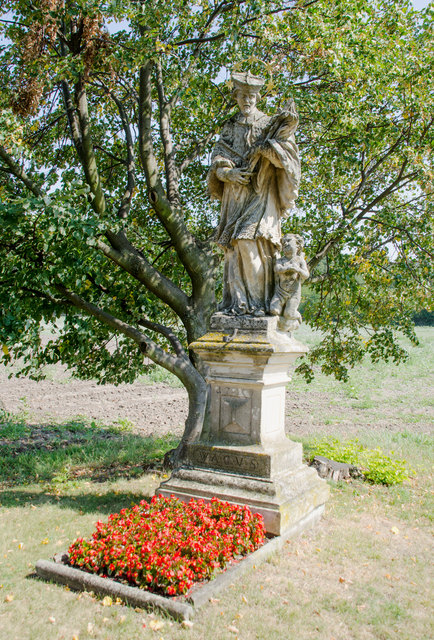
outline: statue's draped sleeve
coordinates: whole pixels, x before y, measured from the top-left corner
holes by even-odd
[[[273,164],[275,168],[277,189],[281,212],[283,216],[287,210],[293,207],[294,202],[298,195],[298,191],[300,180],[300,165],[299,150],[295,141],[294,132],[298,123],[298,117],[294,118],[293,114],[289,114],[286,118],[283,119],[277,131],[267,140],[268,144],[262,152],[263,157]],[[262,189],[264,180],[267,179],[266,165],[267,163],[263,161],[259,170],[257,178],[258,190]]]

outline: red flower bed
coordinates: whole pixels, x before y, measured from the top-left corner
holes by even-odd
[[[98,522],[90,541],[79,538],[69,547],[70,565],[104,576],[125,580],[141,588],[173,596],[186,593],[193,583],[211,578],[218,569],[223,570],[229,562],[256,549],[264,543],[265,533],[262,516],[251,513],[248,507],[241,507],[213,498],[210,503],[193,499],[187,504],[173,497],[156,496],[149,503],[143,501],[129,509],[122,509],[119,514],[111,514],[107,523]]]

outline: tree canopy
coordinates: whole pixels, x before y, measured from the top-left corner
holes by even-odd
[[[209,153],[223,122],[236,110],[228,81],[230,70],[248,70],[267,79],[261,109],[272,115],[292,96],[301,117],[296,139],[301,150],[302,181],[297,211],[285,222],[284,231],[303,234],[311,273],[303,321],[322,332],[322,341],[301,363],[298,370],[311,378],[315,364],[342,379],[362,357],[403,359],[406,355],[395,338],[399,331],[416,340],[411,319],[414,311],[428,306],[432,227],[433,72],[432,33],[433,6],[416,13],[407,0],[130,0],[42,0],[35,5],[27,0],[3,0],[1,21],[0,164],[0,284],[1,288],[0,331],[4,362],[23,357],[23,372],[35,375],[42,365],[62,360],[79,376],[114,382],[131,381],[142,371],[144,355],[176,374],[189,390],[190,410],[187,438],[199,430],[207,387],[187,343],[206,333],[221,275],[219,252],[210,240],[219,213],[205,191]],[[47,343],[40,341],[43,327],[60,319],[57,334]]]

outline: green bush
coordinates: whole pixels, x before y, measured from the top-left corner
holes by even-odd
[[[316,455],[321,455],[335,461],[351,464],[357,467],[363,475],[365,479],[373,483],[378,484],[390,485],[399,484],[408,479],[410,471],[405,460],[394,459],[382,452],[380,448],[370,449],[361,444],[358,439],[355,439],[342,442],[338,439],[329,437],[318,440],[314,440],[311,446],[309,446],[308,456],[311,461]]]

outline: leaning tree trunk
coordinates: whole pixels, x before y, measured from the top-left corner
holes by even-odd
[[[178,446],[167,453],[164,459],[165,465],[172,467],[177,467],[181,462],[186,446],[199,438],[202,431],[208,399],[208,389],[206,381],[191,362],[185,369],[181,379],[188,393],[188,398],[189,402],[188,409],[188,415],[185,424],[184,433]]]

